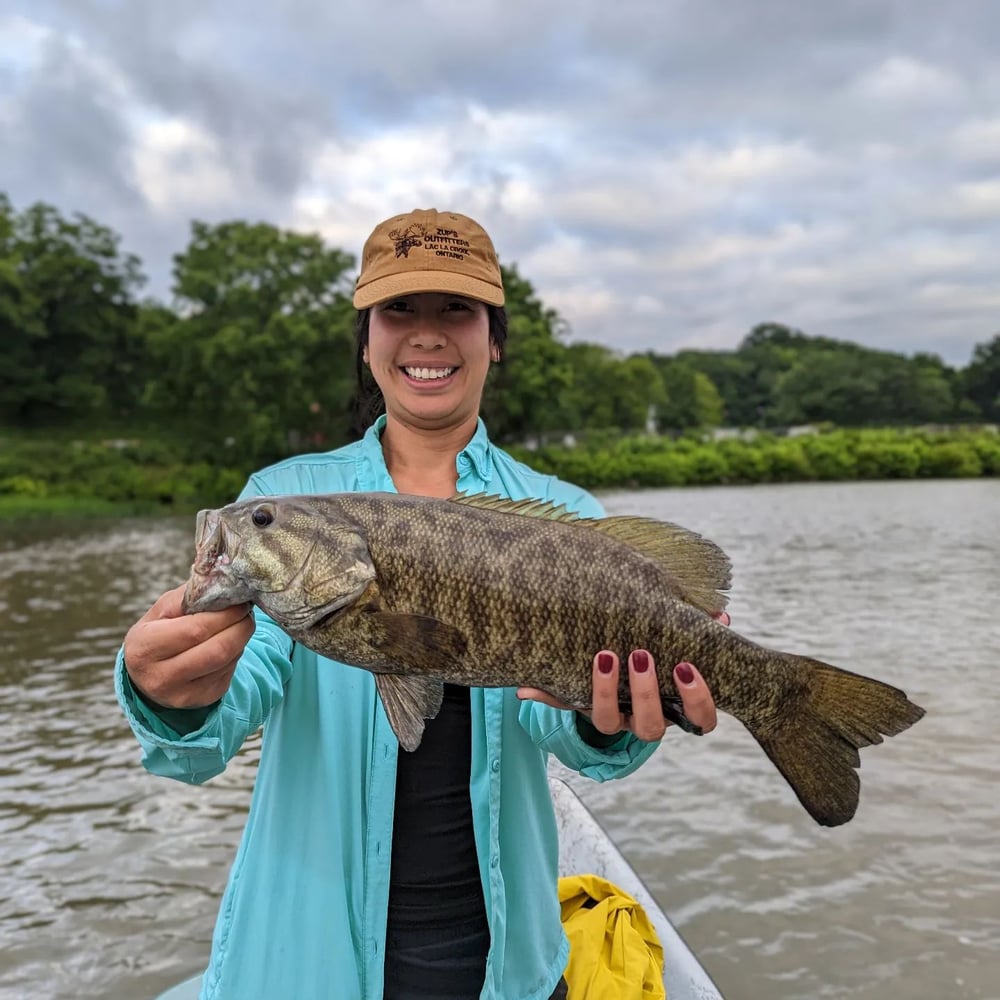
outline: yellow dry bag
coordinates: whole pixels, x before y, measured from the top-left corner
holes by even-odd
[[[559,895],[563,926],[571,945],[569,963],[565,972],[569,1000],[666,1000],[663,979],[663,951],[654,928],[641,905],[633,898],[608,881],[596,875],[576,875],[559,878]]]

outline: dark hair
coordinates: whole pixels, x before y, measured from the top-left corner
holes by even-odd
[[[356,350],[355,363],[356,385],[353,412],[353,429],[359,435],[363,434],[385,410],[385,404],[381,391],[363,358],[369,340],[370,308],[357,311],[355,329]],[[497,351],[498,358],[502,359],[508,331],[508,317],[504,307],[487,304],[490,344]]]

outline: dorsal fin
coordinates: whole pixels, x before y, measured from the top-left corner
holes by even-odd
[[[731,585],[731,564],[727,555],[713,542],[694,532],[675,524],[644,517],[627,515],[600,519],[584,518],[552,502],[532,499],[516,501],[494,495],[478,494],[459,494],[452,498],[453,502],[488,510],[572,523],[602,532],[656,562],[673,577],[678,586],[680,598],[710,614],[717,615],[725,608],[728,598],[723,592]]]
[[[459,493],[451,498],[452,502],[478,508],[550,520],[584,522],[590,523],[594,519],[584,519],[579,515],[568,510],[565,505],[557,505],[549,501],[534,499],[514,500],[496,495]]]
[[[585,522],[590,526],[629,546],[657,563],[673,576],[679,587],[682,599],[714,616],[724,611],[729,597],[724,592],[731,586],[731,561],[718,545],[695,532],[675,524],[644,517],[626,515]]]

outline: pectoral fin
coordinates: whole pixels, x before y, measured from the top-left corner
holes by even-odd
[[[460,660],[468,645],[463,633],[453,626],[431,617],[377,610],[366,614],[370,644],[377,649],[387,664],[393,664],[405,673],[376,673],[376,684],[390,723],[404,749],[412,752],[420,745],[424,729],[424,720],[436,717],[441,707],[443,692],[442,677],[455,677],[461,674]]]
[[[459,669],[457,663],[463,656],[467,647],[466,637],[460,630],[433,617],[379,610],[368,612],[365,616],[370,626],[370,642],[382,652],[388,660],[400,665],[407,674],[419,673],[439,677],[452,675]]]
[[[414,751],[421,742],[425,726],[425,720],[435,718],[440,710],[443,697],[443,682],[427,677],[390,674],[375,674],[375,682],[390,724],[402,747],[408,751]]]

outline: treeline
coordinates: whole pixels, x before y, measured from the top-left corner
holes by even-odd
[[[174,257],[171,303],[143,298],[142,262],[122,248],[119,236],[95,220],[38,203],[19,211],[0,193],[0,424],[18,431],[126,438],[135,448],[166,440],[186,462],[248,467],[297,451],[337,446],[354,436],[354,313],[349,301],[357,262],[349,253],[328,246],[317,236],[239,221],[216,225],[193,222],[189,245]],[[1000,334],[976,347],[967,366],[958,369],[927,353],[910,357],[807,334],[773,322],[756,326],[735,351],[622,354],[592,343],[566,343],[564,324],[512,265],[505,268],[511,331],[505,360],[490,376],[484,411],[494,437],[513,443],[595,428],[626,434],[652,428],[672,435],[722,426],[765,429],[828,422],[843,427],[1000,422]]]

